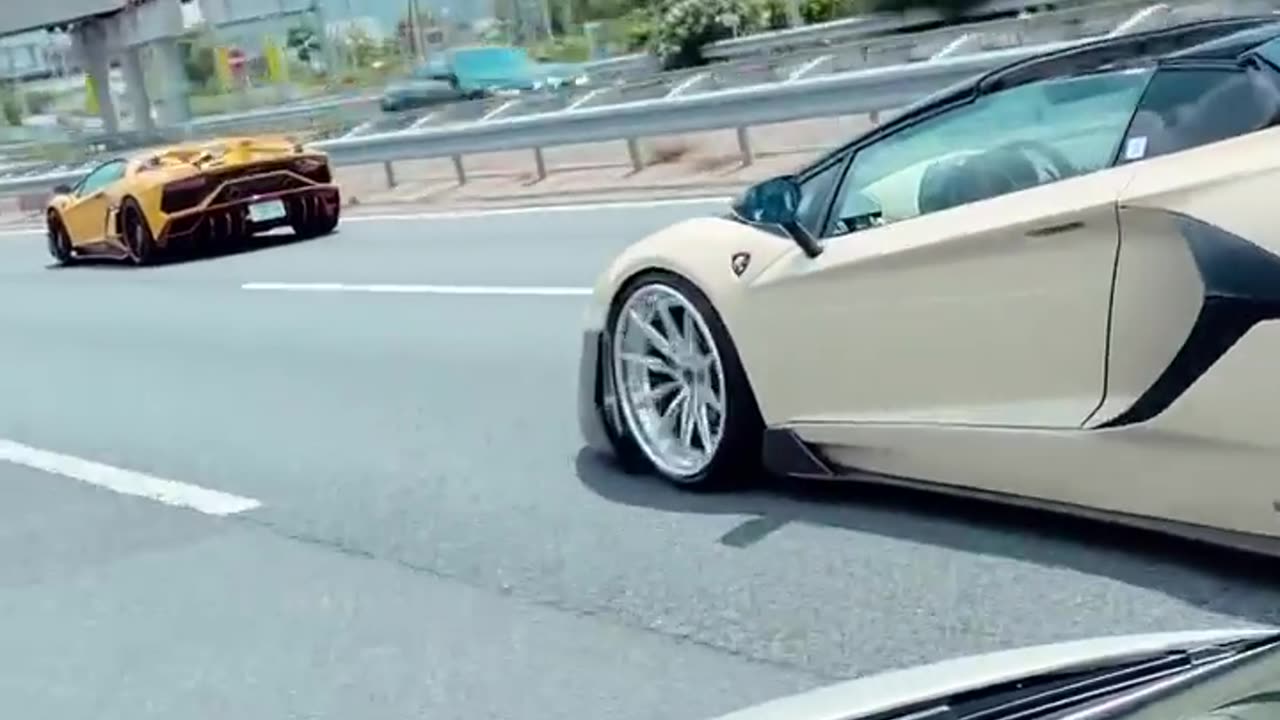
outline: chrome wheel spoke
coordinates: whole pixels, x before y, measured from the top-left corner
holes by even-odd
[[[663,326],[663,330],[667,338],[672,342],[677,344],[681,336],[674,319],[671,314],[671,306],[667,303],[660,303],[657,308],[657,313]]]
[[[688,387],[681,386],[680,391],[672,401],[662,413],[659,419],[660,426],[665,429],[671,430],[674,434],[674,425],[683,419],[683,415],[688,402]]]
[[[694,304],[674,287],[655,282],[632,291],[617,314],[611,334],[611,354],[620,413],[632,439],[657,469],[674,479],[695,477],[706,470],[715,458],[726,429],[724,371],[718,349],[710,329]]]
[[[723,414],[723,404],[719,398],[713,393],[707,393],[703,398],[705,405],[719,415]]]
[[[666,382],[654,385],[648,389],[637,394],[636,399],[642,402],[649,403],[658,403],[673,390],[682,387],[682,383],[675,380],[671,380]]]
[[[692,449],[692,441],[694,426],[693,418],[694,412],[694,406],[696,402],[696,388],[693,388],[686,394],[685,399],[680,411],[680,428],[679,435],[681,444],[688,449]]]
[[[628,314],[629,321],[642,332],[652,347],[669,359],[674,359],[676,354],[669,340],[646,320],[642,318],[638,312],[631,310]]]
[[[710,446],[712,436],[711,429],[711,425],[708,412],[708,403],[705,397],[699,397],[700,401],[696,409],[696,421],[701,443],[703,444],[704,448]]]
[[[641,366],[648,370],[664,373],[673,377],[678,375],[677,371],[662,359],[648,355],[636,353],[624,353],[621,358],[626,362]]]

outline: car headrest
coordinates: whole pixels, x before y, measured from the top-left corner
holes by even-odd
[[[964,203],[965,179],[968,174],[963,170],[969,158],[945,158],[929,165],[921,177],[917,199],[917,206],[920,214],[926,214],[946,209]]]

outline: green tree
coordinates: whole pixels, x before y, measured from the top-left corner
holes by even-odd
[[[665,67],[672,69],[706,64],[701,50],[704,45],[721,40],[758,31],[767,27],[768,13],[766,6],[754,0],[661,0],[655,9],[654,34],[650,42],[651,49],[663,62]]]
[[[657,22],[654,13],[645,9],[635,9],[621,19],[625,42],[628,50],[633,51],[649,48],[655,40],[657,32]]]
[[[185,73],[190,83],[197,88],[205,88],[216,76],[216,53],[209,38],[204,33],[197,33],[183,39],[178,45]]]
[[[806,23],[818,23],[836,20],[856,15],[863,11],[862,3],[857,0],[804,0],[800,6],[801,15]]]
[[[958,18],[976,6],[982,4],[982,0],[875,0],[874,9],[879,11],[896,12],[914,9],[931,9],[936,11],[945,18],[950,19]]]
[[[642,0],[574,0],[570,4],[573,19],[579,22],[588,21],[609,20],[622,17],[637,9],[644,9],[650,4]]]
[[[374,62],[381,57],[381,45],[362,28],[354,26],[347,31],[344,39],[349,49],[354,65],[359,68],[366,68],[372,66]]]
[[[300,61],[307,63],[320,54],[321,48],[319,35],[314,29],[306,25],[298,25],[288,29],[286,36],[286,47],[291,50]]]
[[[22,111],[21,104],[17,95],[11,87],[7,86],[0,91],[0,109],[6,122],[10,125],[16,127],[22,125]]]
[[[25,97],[25,102],[31,113],[38,114],[42,114],[50,110],[54,103],[55,97],[52,92],[45,90],[29,90],[24,93]]]

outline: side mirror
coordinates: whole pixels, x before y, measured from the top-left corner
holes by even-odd
[[[53,194],[63,195],[67,194],[71,194],[73,190],[71,186],[65,183],[61,183],[53,187],[52,190]]]
[[[797,219],[802,196],[801,187],[794,177],[783,176],[764,181],[749,188],[735,205],[734,210],[738,216],[751,223],[775,225],[784,229],[809,257],[817,257],[821,252],[821,245]]]

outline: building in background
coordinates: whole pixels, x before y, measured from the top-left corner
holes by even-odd
[[[73,69],[74,63],[70,38],[64,33],[39,30],[0,37],[0,80],[36,80],[65,75]]]
[[[319,0],[322,12],[331,20],[354,18],[369,18],[381,26],[384,33],[393,33],[398,23],[409,15],[410,0]],[[419,14],[428,15],[443,25],[460,25],[465,26],[491,19],[495,16],[495,5],[503,0],[416,0]],[[234,0],[238,2],[257,3],[261,0]]]

